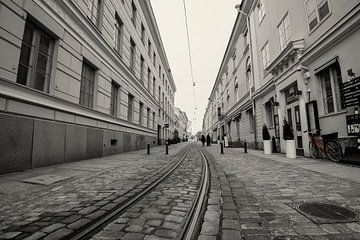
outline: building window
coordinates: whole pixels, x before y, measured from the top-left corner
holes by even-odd
[[[147,108],[147,128],[150,128],[150,108]]]
[[[127,118],[129,122],[132,122],[133,120],[133,106],[134,96],[130,94],[128,94],[128,114]]]
[[[161,78],[161,66],[159,64],[159,78]],[[164,82],[163,83],[164,85]]]
[[[340,86],[342,83],[341,70],[339,65],[336,61],[336,63],[318,73],[317,76],[320,82],[321,86],[322,94],[324,109],[324,113],[326,114],[340,111],[342,108],[340,98],[341,100],[340,91]]]
[[[54,47],[54,39],[49,35],[34,24],[28,20],[27,21],[25,27],[21,49],[19,64],[18,68],[17,83],[27,86],[34,89],[48,93],[49,91],[50,78],[52,63]]]
[[[155,99],[155,94],[156,82],[155,77],[153,77],[153,86],[152,93]]]
[[[264,0],[259,0],[257,7],[258,7],[258,18],[259,24],[260,24],[265,16],[265,13]]]
[[[274,125],[273,107],[273,105],[272,105],[271,101],[269,101],[265,103],[265,109],[267,122],[267,126],[269,127],[273,127]]]
[[[140,80],[143,85],[144,83],[144,59],[142,55],[140,57]]]
[[[155,112],[153,112],[152,115],[153,119],[152,120],[152,128],[155,129]]]
[[[110,114],[114,116],[117,116],[118,104],[119,86],[116,82],[112,81],[111,86],[111,97],[110,110]]]
[[[131,5],[132,9],[132,14],[131,19],[136,29],[136,23],[137,13],[137,9],[133,0]]]
[[[278,27],[278,32],[280,45],[280,49],[281,51],[286,48],[286,47],[290,41],[291,37],[290,34],[290,30],[289,15],[287,14],[282,20]]]
[[[102,24],[103,6],[103,0],[92,0],[90,4],[89,5],[89,9],[91,14],[90,17],[91,20],[99,30]]]
[[[151,72],[150,68],[148,68],[147,79],[148,83],[147,81],[148,86],[148,90],[150,93],[151,89],[150,86],[151,88]]]
[[[307,15],[309,27],[310,31],[312,31],[324,18],[330,14],[330,10],[328,0],[305,0],[305,4]]]
[[[134,70],[135,64],[135,53],[136,45],[132,38],[130,38],[130,67],[133,71]]]
[[[153,64],[156,69],[156,54],[154,51],[153,56]]]
[[[149,38],[148,40],[148,54],[150,58],[151,56],[151,42]]]
[[[115,24],[114,35],[115,49],[121,56],[122,51],[123,41],[123,23],[118,14],[116,12],[115,19]]]
[[[139,125],[141,125],[142,127],[143,123],[143,119],[144,105],[142,102],[139,102]]]
[[[161,100],[161,88],[159,85],[158,92],[159,95],[158,96],[158,101],[160,104]]]
[[[91,108],[93,107],[94,92],[95,74],[95,69],[91,67],[88,63],[84,61],[83,63],[81,79],[80,94],[80,105]]]
[[[270,63],[269,49],[268,42],[266,42],[266,43],[262,49],[261,51],[262,53],[262,60],[264,68],[264,69],[268,67]]]
[[[141,25],[141,39],[144,44],[145,44],[145,28],[142,22]]]

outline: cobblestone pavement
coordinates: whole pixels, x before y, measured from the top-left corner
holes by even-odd
[[[87,224],[92,220],[102,216],[106,212],[141,188],[140,183],[157,175],[159,170],[175,159],[174,157],[186,144],[170,145],[170,155],[164,155],[164,147],[153,148],[151,155],[147,155],[145,150],[110,156],[102,158],[58,165],[39,169],[30,170],[22,173],[8,174],[0,176],[0,239],[58,239],[67,235]],[[36,185],[22,182],[22,179],[44,174],[53,174],[70,177],[65,180],[49,185]]]
[[[125,239],[123,240],[136,239],[153,240],[178,239],[183,228],[188,213],[196,194],[201,179],[202,169],[202,163],[196,149],[192,148],[189,153],[188,157],[184,161],[166,180],[155,188],[150,194],[145,197],[135,205],[129,209],[116,220],[111,223],[103,230],[93,237],[94,240],[110,239]]]
[[[209,240],[222,239],[226,240],[239,239],[267,239],[286,240],[290,239],[343,240],[360,240],[360,222],[325,224],[316,224],[290,207],[285,203],[317,202],[333,203],[360,211],[360,183],[339,177],[335,174],[318,172],[298,166],[286,163],[285,159],[274,161],[267,155],[265,159],[259,155],[246,154],[237,149],[225,149],[225,154],[220,154],[218,145],[204,148],[212,155],[211,172],[212,176],[210,193],[208,201],[208,205],[199,240]]]

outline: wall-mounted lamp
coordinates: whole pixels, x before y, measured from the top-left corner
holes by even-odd
[[[356,77],[355,76],[355,73],[353,73],[352,69],[353,68],[347,70],[347,72],[348,76],[352,78]]]

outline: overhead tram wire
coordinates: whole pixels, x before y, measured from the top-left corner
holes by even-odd
[[[189,57],[190,65],[190,69],[192,84],[193,91],[194,107],[194,124],[197,124],[195,123],[196,117],[196,108],[197,110],[196,104],[195,87],[195,83],[193,75],[193,69],[191,53],[190,42],[189,31],[188,26],[188,22],[186,6],[185,0],[183,0],[183,4],[185,17],[185,21],[187,36],[188,53]]]

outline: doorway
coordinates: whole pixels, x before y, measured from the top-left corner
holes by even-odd
[[[300,110],[298,103],[299,102],[296,102],[292,104],[287,108],[287,120],[290,126],[293,131],[297,150],[297,155],[301,155],[304,156],[303,142],[302,131],[301,119]]]

